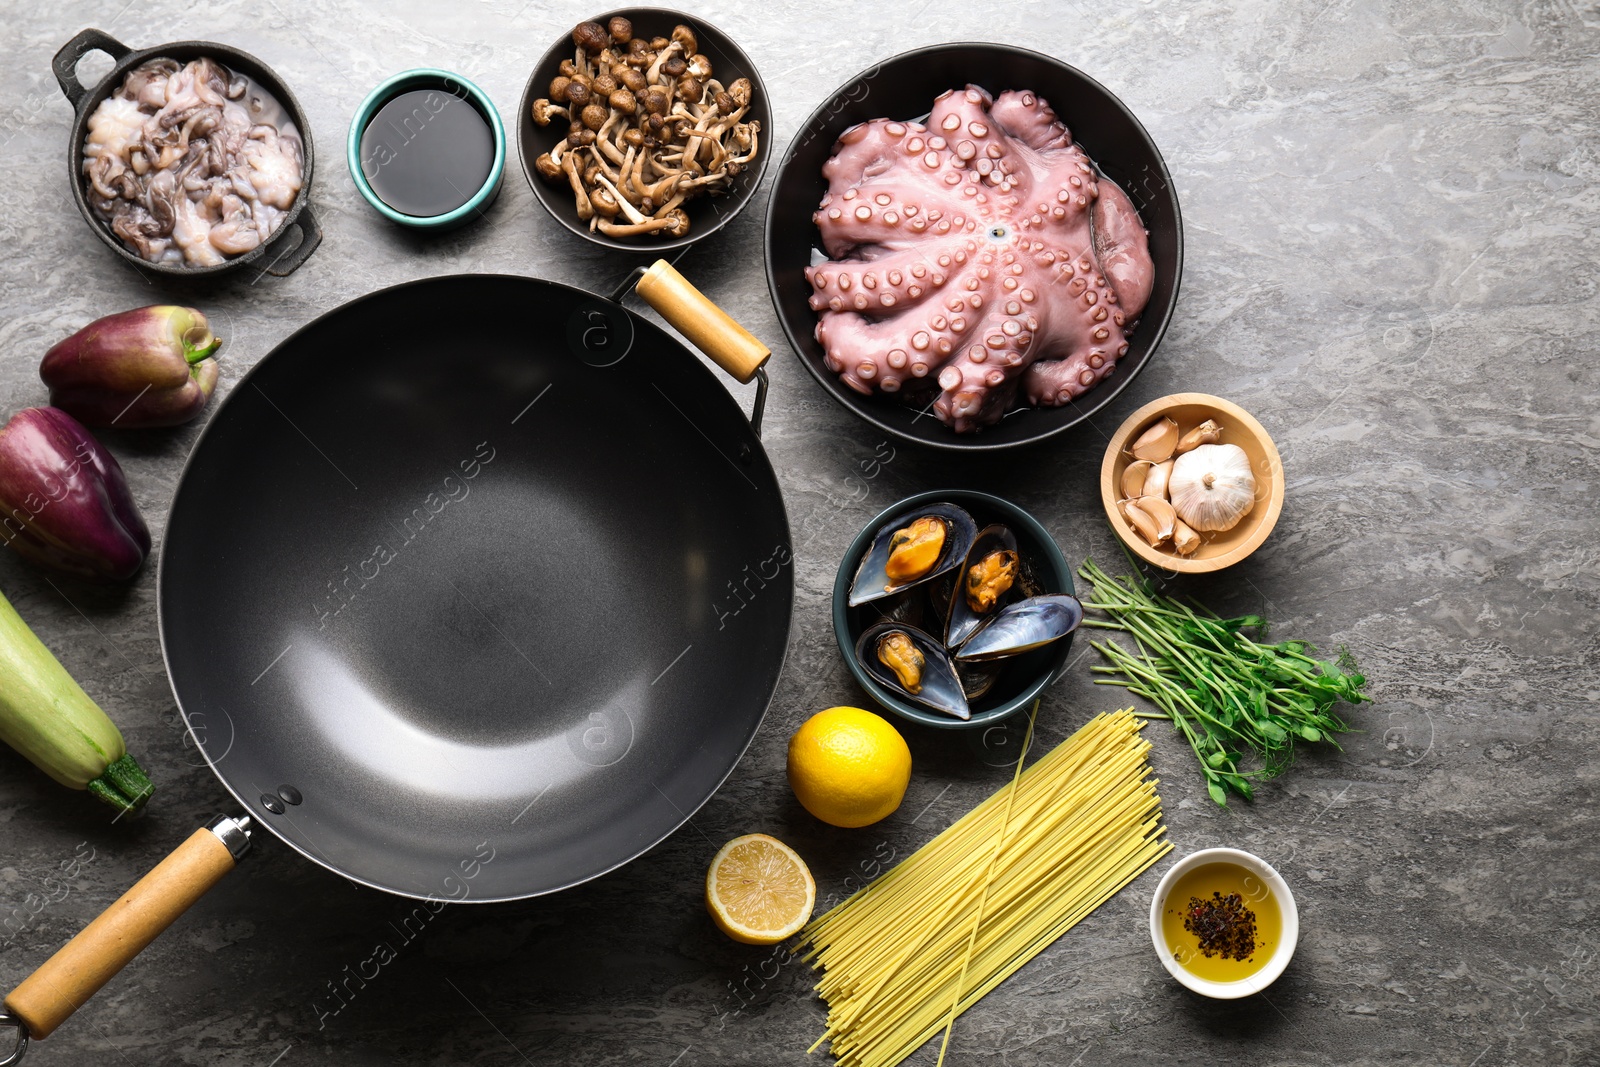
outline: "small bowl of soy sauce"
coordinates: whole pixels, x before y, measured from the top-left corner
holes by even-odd
[[[397,73],[376,87],[363,101],[351,125],[347,142],[347,162],[359,193],[379,214],[401,225],[420,230],[443,230],[460,226],[482,215],[498,195],[503,176],[507,141],[501,120],[489,97],[471,81],[447,71],[424,68]]]

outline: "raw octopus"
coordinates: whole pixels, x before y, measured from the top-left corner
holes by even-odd
[[[1098,172],[1045,101],[1028,91],[1006,91],[997,98],[971,85],[939,96],[926,123],[876,119],[845,131],[823,171],[830,187],[814,217],[828,259],[807,269],[826,365],[863,395],[882,390],[921,406],[937,386],[934,414],[959,433],[997,423],[1022,395],[1031,405],[1064,405],[1110,375],[1151,292],[1155,272],[1138,212],[1124,192]]]
[[[183,65],[166,58],[151,59],[129,72],[118,89],[90,114],[83,163],[87,197],[96,215],[145,260],[201,267],[216,265],[254,249],[279,227],[301,188],[304,152],[301,135],[276,99],[249,79],[204,56]]]

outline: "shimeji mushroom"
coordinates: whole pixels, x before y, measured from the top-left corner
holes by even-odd
[[[715,80],[711,61],[699,51],[698,38],[688,26],[676,25],[670,38],[637,38],[629,21],[618,16],[603,25],[585,22],[573,31],[574,53],[550,84],[550,97],[534,101],[531,115],[541,127],[565,118],[569,133],[553,150],[536,158],[535,168],[545,179],[571,184],[578,214],[592,229],[615,237],[658,233],[678,237],[688,232],[689,220],[681,204],[699,194],[724,192],[758,151],[759,123],[745,121],[752,89],[743,77],[726,86]]]
[[[621,225],[603,219],[597,224],[600,232],[619,237],[633,236],[660,232],[672,237],[682,236],[689,231],[689,220],[687,214],[680,209],[674,209],[659,217],[646,219],[642,222]]]

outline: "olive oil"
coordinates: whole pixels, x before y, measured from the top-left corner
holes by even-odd
[[[1167,895],[1162,917],[1162,936],[1179,964],[1198,978],[1216,982],[1231,982],[1246,979],[1263,969],[1278,947],[1282,934],[1281,904],[1266,882],[1248,869],[1226,861],[1202,864],[1178,878]]]

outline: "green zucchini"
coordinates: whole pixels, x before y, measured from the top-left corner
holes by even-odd
[[[5,597],[0,593],[0,738],[61,784],[88,792],[121,811],[141,809],[154,790],[134,758],[128,754],[120,731],[29,628]]]

